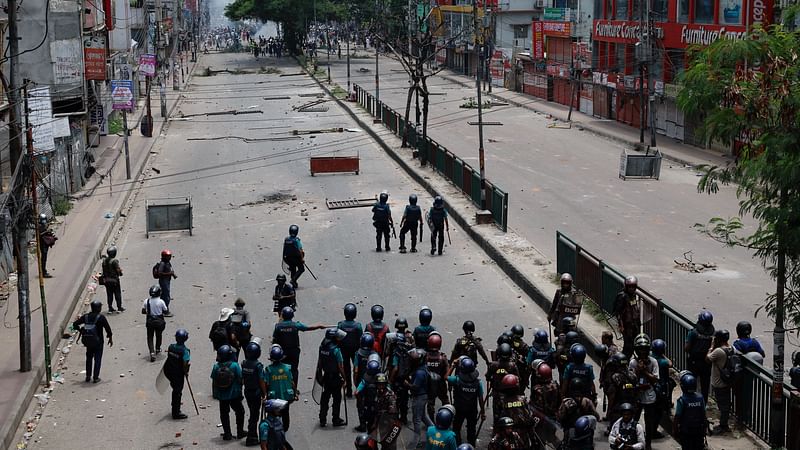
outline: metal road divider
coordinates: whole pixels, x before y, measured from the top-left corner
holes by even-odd
[[[609,319],[609,325],[615,325],[615,320],[610,318],[616,294],[623,289],[623,281],[626,275],[591,253],[562,232],[556,230],[556,264],[558,274],[569,273],[573,275],[575,287],[585,293],[588,299],[603,311]],[[772,377],[771,371],[745,355],[742,359],[745,369],[740,384],[733,389],[734,394],[733,411],[738,420],[765,442],[769,442]],[[661,299],[640,287],[637,292],[643,300],[644,329],[651,339],[661,338],[666,342],[668,356],[678,371],[687,369],[687,354],[684,349],[684,340],[695,323]],[[785,383],[783,393],[786,422],[787,446],[793,433],[800,433],[800,407],[790,407],[790,403],[800,405],[800,399],[790,400],[795,387]]]
[[[412,148],[416,148],[420,159],[429,163],[434,169],[459,188],[477,207],[481,207],[480,173],[436,141],[426,136],[424,140],[418,130],[412,129],[407,138],[407,142]],[[382,102],[375,102],[374,96],[357,85],[353,85],[358,104],[376,118],[381,118],[382,123],[397,136],[402,138],[406,132],[406,123],[403,116]],[[507,231],[509,194],[486,179],[486,209],[490,211],[495,222],[503,231]]]

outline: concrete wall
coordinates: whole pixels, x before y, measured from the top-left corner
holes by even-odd
[[[527,25],[527,36],[524,38],[522,47],[517,47],[518,51],[530,50],[532,37],[531,30],[532,17],[536,14],[530,11],[518,12],[498,13],[496,17],[496,40],[495,47],[510,48],[514,48],[514,25]]]
[[[131,9],[127,0],[119,0],[114,3],[114,15],[115,21],[114,28],[109,34],[109,48],[111,52],[117,51],[122,52],[126,51],[130,48],[132,16]]]
[[[578,0],[579,9],[571,11],[575,18],[573,22],[574,31],[573,36],[580,38],[580,42],[587,42],[590,40],[592,29],[592,23],[594,19],[594,0]]]

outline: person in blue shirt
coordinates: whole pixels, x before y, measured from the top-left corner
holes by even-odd
[[[327,423],[327,415],[330,402],[333,400],[332,411],[333,418],[332,423],[335,427],[342,426],[346,423],[340,416],[340,410],[345,377],[343,365],[343,358],[338,346],[339,343],[346,333],[336,328],[330,328],[326,331],[326,335],[319,348],[319,356],[315,381],[323,387],[321,396],[319,418],[321,427],[325,427]]]
[[[360,340],[363,334],[363,328],[361,323],[356,321],[357,311],[356,305],[352,303],[347,303],[343,309],[345,320],[338,322],[337,328],[348,334],[342,341],[340,345],[340,350],[342,353],[344,361],[346,392],[347,397],[352,397],[352,390],[353,384],[352,377],[356,354],[359,349]]]
[[[412,418],[414,434],[413,444],[418,445],[421,434],[425,429],[421,426],[429,427],[433,425],[427,411],[428,389],[428,379],[429,377],[425,363],[426,351],[419,349],[413,349],[408,352],[411,369],[411,374],[406,384],[410,391],[411,400]]]
[[[596,389],[594,384],[595,376],[593,372],[593,366],[585,363],[586,354],[586,350],[584,346],[580,344],[574,344],[570,349],[570,355],[572,362],[567,363],[562,384],[562,396],[567,396],[570,382],[573,378],[579,378],[583,380],[583,386],[590,386],[590,392],[584,392],[583,395],[591,399],[596,403],[597,394]]]
[[[765,356],[765,352],[758,340],[750,337],[752,330],[752,325],[746,321],[742,321],[737,324],[736,329],[738,339],[734,341],[733,346],[739,353],[744,354],[754,352],[760,354],[763,359]]]
[[[273,399],[284,400],[288,402],[285,406],[280,409],[282,418],[283,429],[288,432],[290,425],[290,417],[289,408],[290,404],[298,399],[296,380],[292,379],[291,367],[287,364],[281,362],[284,357],[284,353],[281,347],[274,343],[270,351],[269,359],[273,362],[264,368],[264,372],[266,379],[267,399]]]
[[[187,418],[186,414],[180,411],[182,394],[185,378],[188,374],[190,363],[190,350],[184,345],[189,336],[185,329],[178,329],[175,335],[176,343],[169,345],[167,352],[167,358],[164,364],[163,369],[164,374],[169,381],[172,389],[172,398],[171,402],[172,414],[172,418],[178,420]]]
[[[455,414],[454,409],[451,405],[446,405],[439,408],[435,417],[435,425],[429,427],[427,431],[426,445],[425,450],[457,450],[456,435],[450,428]]]
[[[287,450],[292,448],[286,439],[286,430],[283,425],[281,420],[281,416],[288,407],[288,402],[280,399],[269,399],[264,401],[263,408],[264,406],[265,416],[259,424],[259,431],[258,429],[261,450]]]
[[[298,365],[299,366],[300,349],[299,332],[311,331],[325,328],[324,324],[317,324],[308,326],[298,321],[294,321],[294,308],[286,306],[281,312],[281,320],[275,324],[271,343],[280,345],[284,352],[284,362],[291,366],[293,379],[298,381],[299,377]]]
[[[242,401],[242,371],[238,363],[234,361],[236,353],[229,345],[222,345],[217,352],[217,361],[214,365],[211,373],[213,398],[219,401],[220,415],[223,431],[223,440],[233,440],[229,413],[232,408],[236,416],[237,432],[237,439],[245,438],[246,434],[244,427],[244,417],[245,413]]]
[[[673,434],[681,445],[681,448],[687,450],[701,450],[705,448],[705,436],[707,427],[706,410],[706,404],[703,397],[696,392],[697,388],[697,381],[695,376],[690,372],[684,372],[680,379],[680,383],[683,394],[679,398],[676,403],[676,408],[673,420]]]
[[[475,362],[467,356],[462,356],[457,363],[457,376],[452,375],[447,377],[447,381],[451,387],[453,401],[455,408],[455,415],[453,425],[453,429],[456,435],[456,440],[459,444],[463,442],[461,438],[461,428],[466,420],[467,426],[467,442],[475,446],[477,437],[476,429],[479,413],[481,418],[485,420],[485,407],[483,401],[484,391]]]
[[[289,227],[289,235],[284,239],[283,248],[283,262],[287,265],[291,275],[291,284],[295,289],[299,286],[297,280],[305,272],[304,253],[302,242],[298,236],[299,227],[294,224]]]

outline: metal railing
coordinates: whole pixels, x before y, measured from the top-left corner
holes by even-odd
[[[430,163],[432,168],[444,176],[464,193],[477,207],[481,208],[481,196],[480,173],[442,145],[427,136],[423,139],[422,135],[415,129],[411,129],[406,141],[410,146],[417,149],[419,158]],[[354,85],[357,102],[362,107],[397,136],[402,138],[406,133],[406,123],[403,116],[382,102],[376,102],[374,96],[366,91],[358,85]],[[507,231],[508,217],[508,193],[504,191],[488,180],[485,180],[486,190],[486,209],[490,211],[495,222],[503,231]]]
[[[604,311],[611,325],[614,301],[618,292],[622,291],[625,275],[585,249],[562,232],[556,230],[556,264],[558,274],[569,273],[573,275],[575,287],[583,291],[589,300]],[[765,442],[770,442],[772,373],[762,365],[746,356],[743,359],[744,370],[740,382],[733,390],[734,394],[733,411],[739,421]],[[644,331],[653,339],[660,338],[666,342],[668,356],[677,370],[687,370],[687,353],[684,349],[684,344],[687,334],[693,327],[694,322],[654,295],[639,287],[637,292],[643,300]],[[786,382],[783,392],[787,435],[800,424],[800,417],[794,417],[789,405],[790,392],[794,387]]]

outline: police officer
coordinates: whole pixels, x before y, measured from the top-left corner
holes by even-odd
[[[635,337],[641,332],[640,297],[636,292],[638,288],[638,279],[634,276],[627,276],[624,281],[624,289],[616,295],[614,306],[613,314],[617,319],[618,323],[618,327],[623,337],[624,342],[623,351],[626,355],[631,355],[633,351],[633,342]]]
[[[594,432],[596,428],[597,420],[594,416],[588,415],[579,417],[576,421],[575,424],[569,431],[567,438],[569,445],[568,449],[575,450],[594,450]]]
[[[369,360],[375,355],[380,359],[378,354],[374,349],[374,339],[371,333],[367,332],[362,335],[360,341],[360,346],[356,353],[353,371],[353,377],[354,385],[358,386],[363,378],[363,377],[366,372],[366,367]]]
[[[113,347],[112,331],[108,322],[105,316],[101,314],[102,302],[95,300],[90,303],[90,312],[83,315],[73,322],[73,328],[80,331],[81,339],[82,344],[86,347],[86,361],[85,366],[86,370],[85,381],[89,382],[91,378],[95,384],[100,381],[99,374],[102,362],[103,348],[103,330],[107,334],[109,347]]]
[[[706,356],[712,344],[715,330],[713,323],[713,316],[711,312],[703,310],[699,313],[697,321],[694,328],[688,332],[684,345],[684,349],[687,354],[687,367],[695,376],[700,385],[701,392],[705,402],[708,402],[708,396],[710,388],[711,365],[706,360]]]
[[[377,389],[376,378],[382,368],[379,360],[376,356],[368,361],[364,375],[356,388],[357,405],[359,424],[354,431],[363,432],[371,430],[375,417],[377,402]]]
[[[168,309],[171,299],[171,279],[177,279],[177,275],[175,274],[171,264],[172,252],[168,249],[163,249],[160,255],[160,259],[155,268],[154,276],[157,276],[158,282],[162,292],[161,297]],[[168,310],[166,316],[168,317],[172,315]]]
[[[541,360],[535,360],[536,362],[530,366],[534,369],[534,381],[531,392],[531,404],[536,408],[549,417],[555,417],[561,402],[561,397],[558,383],[553,379],[551,367]]]
[[[637,379],[637,388],[639,392],[639,399],[640,409],[644,411],[645,427],[645,446],[648,450],[658,428],[658,416],[657,411],[659,408],[655,387],[659,381],[659,375],[658,362],[650,354],[651,343],[649,337],[645,334],[641,334],[634,339],[634,355],[629,364],[629,368],[635,375]]]
[[[629,450],[644,450],[645,446],[644,442],[645,438],[643,428],[638,422],[634,420],[635,407],[629,403],[623,403],[620,407],[623,416],[613,424],[609,437],[609,443],[612,449]]]
[[[266,399],[263,405],[265,416],[259,425],[259,430],[260,446],[262,450],[292,450],[291,446],[286,440],[285,434],[287,430],[281,418],[288,416],[285,412],[288,408],[289,402],[277,399]]]
[[[555,348],[551,345],[547,331],[539,329],[535,331],[534,339],[529,349],[526,359],[526,364],[531,365],[536,359],[541,360],[551,368],[555,367],[554,358]],[[535,377],[535,373],[531,375]]]
[[[264,368],[267,386],[266,385],[267,392],[266,397],[269,399],[281,400],[286,402],[285,406],[281,407],[280,412],[282,419],[283,430],[288,431],[290,426],[290,421],[289,404],[298,399],[297,388],[297,380],[292,377],[291,368],[288,364],[283,364],[284,352],[280,345],[273,344],[270,350],[269,358],[271,363]]]
[[[122,304],[122,296],[121,291],[120,278],[123,274],[119,261],[116,257],[117,253],[117,247],[113,245],[107,249],[107,254],[103,259],[101,265],[103,283],[106,289],[108,308],[109,313],[115,312],[113,305],[114,298],[116,299],[117,309],[121,312],[126,311]]]
[[[732,346],[740,353],[746,355],[749,353],[758,353],[763,359],[765,356],[765,351],[757,339],[751,337],[752,329],[752,325],[746,321],[740,321],[736,327],[737,337]]]
[[[392,352],[391,361],[389,365],[389,378],[391,383],[391,387],[397,398],[397,404],[399,419],[403,424],[407,423],[407,419],[409,396],[409,389],[405,382],[411,374],[411,368],[409,350],[413,348],[406,340],[408,335],[404,333],[397,333],[397,341],[391,346]]]
[[[299,227],[294,224],[289,227],[289,235],[284,239],[282,260],[287,265],[291,275],[291,284],[295,289],[299,286],[297,280],[305,270],[304,256],[305,256],[302,243],[298,236]]]
[[[581,344],[577,343],[572,345],[570,352],[571,362],[566,365],[565,371],[562,380],[562,395],[566,396],[570,381],[574,378],[579,378],[589,390],[582,393],[584,397],[588,397],[596,403],[596,389],[594,384],[595,376],[593,370],[593,366],[585,363],[586,355],[586,348]]]
[[[377,435],[381,443],[381,449],[394,450],[397,448],[397,441],[402,430],[402,426],[397,419],[397,414],[396,397],[394,393],[389,387],[389,377],[384,373],[380,373],[375,377],[376,391],[375,418],[372,429],[370,430],[372,434]]]
[[[411,374],[406,382],[410,392],[411,398],[412,417],[414,434],[413,445],[416,446],[420,441],[420,435],[428,429],[433,423],[428,415],[427,408],[429,376],[425,363],[426,351],[415,348],[408,352],[410,358]],[[422,428],[424,423],[426,428]]]
[[[384,308],[380,305],[373,305],[370,312],[371,314],[372,321],[366,325],[365,331],[370,333],[374,338],[373,349],[383,358],[383,350],[385,342],[385,336],[390,330],[388,325],[383,322],[384,314]]]
[[[340,344],[340,348],[344,361],[346,397],[352,397],[352,389],[353,383],[352,379],[355,356],[359,348],[359,344],[363,333],[363,329],[360,322],[355,321],[357,314],[357,308],[355,304],[351,303],[347,303],[343,309],[345,320],[338,322],[337,328],[343,331],[347,334]]]
[[[481,337],[474,336],[475,328],[474,321],[468,320],[463,323],[462,328],[464,336],[456,340],[451,356],[451,367],[450,372],[457,368],[456,364],[459,359],[463,356],[469,357],[477,367],[477,359],[479,354],[488,366],[489,360],[484,349]]]
[[[527,364],[526,359],[529,352],[529,346],[524,341],[524,327],[519,324],[515,324],[510,328],[511,336],[511,343],[517,365],[519,372],[521,393],[524,392],[528,387],[531,373],[529,369],[529,364]]]
[[[567,364],[570,362],[571,355],[570,352],[572,346],[578,342],[579,338],[579,334],[575,331],[570,331],[565,334],[560,335],[556,343],[556,349],[554,354],[556,366],[559,372],[559,377],[563,380]],[[569,318],[571,320],[575,319]]]
[[[457,446],[455,433],[450,428],[455,415],[454,408],[450,405],[444,405],[437,410],[434,421],[435,425],[429,427],[427,431],[426,450],[457,450]]]
[[[246,444],[249,446],[258,444],[258,432],[257,428],[262,404],[262,398],[266,397],[266,375],[263,364],[258,360],[261,355],[261,346],[256,342],[250,342],[245,347],[244,351],[245,359],[241,364],[242,376],[242,380],[244,388],[244,396],[249,410],[248,423],[248,430]]]
[[[333,400],[332,413],[333,418],[332,423],[334,427],[343,426],[346,422],[340,418],[340,411],[345,375],[343,365],[343,358],[338,345],[339,341],[344,338],[345,333],[335,328],[330,328],[325,332],[325,337],[319,347],[319,356],[315,379],[323,388],[321,396],[319,417],[320,421],[320,427],[325,427],[327,423],[327,413],[331,399]]]
[[[181,402],[182,394],[185,378],[188,374],[190,365],[190,350],[184,345],[188,338],[188,332],[184,329],[177,329],[175,336],[176,342],[168,347],[166,359],[163,368],[164,374],[169,381],[172,389],[171,405],[172,411],[172,418],[176,420],[182,419],[186,419],[187,415],[181,412]]]
[[[448,360],[447,355],[440,351],[442,344],[442,339],[438,332],[433,332],[428,336],[428,341],[426,357],[426,364],[429,374],[432,378],[430,385],[436,392],[428,392],[428,414],[433,416],[435,409],[435,402],[437,398],[441,401],[442,405],[449,404],[446,380],[448,369]]]
[[[498,360],[490,363],[485,377],[489,385],[489,389],[492,393],[493,405],[494,423],[502,416],[495,413],[499,409],[501,385],[503,379],[506,375],[511,374],[518,376],[519,372],[513,359],[513,350],[509,344],[504,343],[499,346],[496,352]]]
[[[300,352],[299,331],[309,331],[326,328],[323,324],[317,324],[308,326],[298,321],[294,321],[294,310],[290,307],[284,307],[281,313],[281,321],[275,324],[271,343],[280,345],[284,353],[284,361],[291,366],[293,379],[298,381],[299,377],[298,369]]]
[[[428,337],[432,331],[436,331],[435,327],[431,325],[432,317],[432,310],[425,305],[420,311],[418,316],[420,325],[416,326],[413,332],[414,343],[417,348],[427,350]]]
[[[475,362],[469,356],[462,356],[458,361],[456,371],[457,375],[448,376],[447,380],[453,392],[453,402],[455,409],[455,415],[453,423],[453,429],[456,435],[457,444],[462,444],[461,431],[462,426],[466,420],[467,435],[466,441],[475,446],[477,437],[476,430],[479,413],[482,420],[486,419],[485,408],[483,401],[484,391]]]
[[[527,444],[516,430],[514,420],[509,417],[501,417],[498,422],[495,428],[495,431],[488,445],[488,450],[514,450],[526,448]]]
[[[222,345],[217,352],[217,361],[214,365],[211,373],[213,398],[219,401],[220,415],[223,431],[223,440],[233,440],[229,413],[232,408],[236,416],[237,433],[236,438],[240,439],[246,436],[244,429],[244,418],[245,412],[242,403],[242,373],[241,368],[235,360],[235,351],[228,345]]]
[[[672,362],[665,356],[666,348],[666,342],[660,339],[654,339],[651,345],[652,355],[656,360],[659,370],[659,379],[655,387],[656,393],[656,408],[654,420],[655,423],[660,423],[664,413],[668,414],[672,406],[672,393],[674,386],[674,382],[670,376],[670,370],[672,367]],[[665,437],[660,431],[655,431],[653,437],[657,439]]]
[[[505,375],[502,381],[502,396],[498,410],[495,414],[500,417],[510,417],[514,422],[514,428],[522,438],[525,443],[527,449],[536,440],[534,428],[536,424],[531,406],[528,400],[520,390],[520,383],[518,375]]]
[[[608,383],[604,388],[608,397],[609,404],[607,417],[608,421],[608,428],[605,434],[608,435],[614,422],[621,416],[620,406],[625,403],[637,405],[639,400],[638,386],[638,382],[637,378],[633,372],[629,370],[629,360],[624,353],[618,353],[611,357],[606,367],[608,376]]]
[[[356,450],[378,450],[378,442],[373,437],[366,433],[362,433],[357,436],[354,443]]]
[[[553,325],[556,335],[562,333],[561,326],[562,322],[565,317],[572,317],[577,320],[579,318],[582,306],[582,299],[573,288],[573,279],[570,273],[563,273],[560,279],[560,288],[556,290],[552,304],[547,317],[549,322]]]
[[[676,436],[683,450],[705,450],[705,445],[706,418],[705,411],[706,404],[702,396],[696,392],[697,388],[697,381],[695,376],[690,372],[685,372],[680,379],[680,383],[682,394],[676,403],[675,413],[673,419],[673,435]]]
[[[442,255],[444,243],[444,234],[445,230],[449,230],[448,212],[444,206],[444,202],[442,196],[435,196],[433,204],[428,213],[429,226],[431,229],[431,249],[430,254],[434,255],[437,248],[437,236],[438,238],[438,255]]]
[[[413,254],[417,252],[416,246],[417,240],[417,227],[419,227],[420,239],[422,236],[423,231],[422,216],[422,212],[420,208],[417,204],[417,195],[412,193],[409,197],[409,205],[406,206],[401,220],[400,243],[400,253],[406,253],[405,240],[406,233],[410,231],[411,235],[411,248],[410,250]]]
[[[589,389],[583,378],[572,378],[569,383],[567,393],[562,400],[556,415],[557,419],[565,430],[572,428],[579,417],[585,415],[592,415],[599,419],[599,415],[595,409],[595,405],[585,394]]]
[[[372,215],[373,225],[376,229],[376,251],[381,252],[381,241],[383,237],[385,244],[385,251],[390,251],[389,241],[390,239],[390,230],[393,225],[390,207],[387,202],[388,200],[388,193],[382,192],[379,197],[379,201],[373,206],[372,210],[373,216]]]
[[[273,312],[280,313],[284,307],[289,306],[296,310],[297,306],[296,301],[296,291],[292,285],[286,283],[286,277],[283,273],[276,276],[276,284],[273,297],[274,303],[273,308]]]

